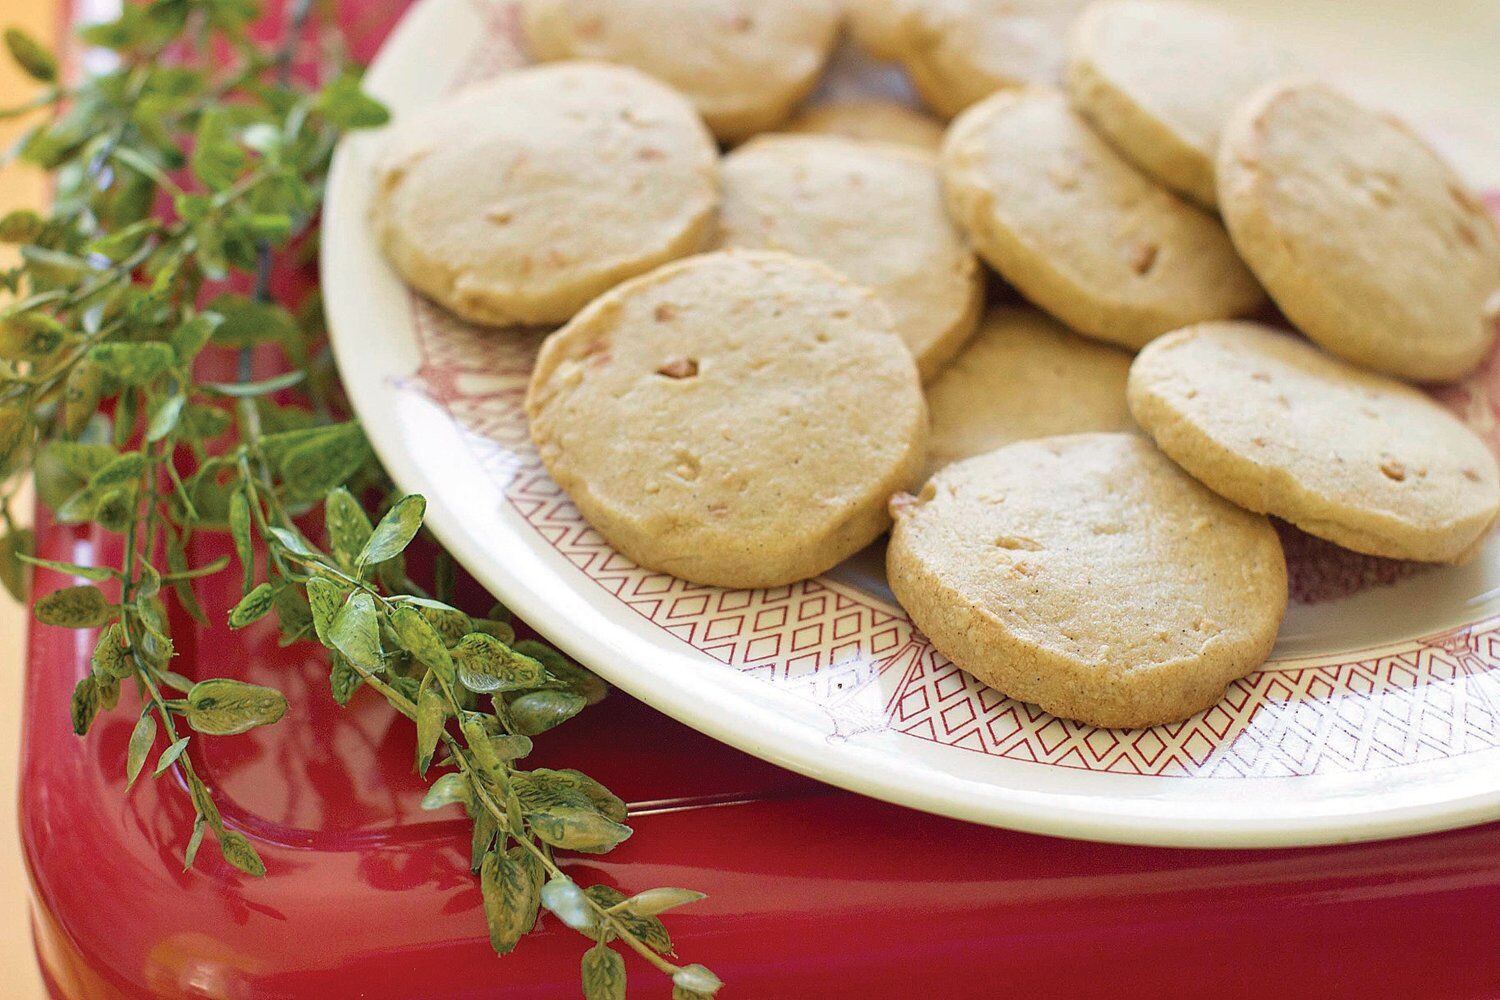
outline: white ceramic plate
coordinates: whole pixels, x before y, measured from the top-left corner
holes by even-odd
[[[865,794],[978,822],[1077,837],[1159,845],[1297,845],[1410,834],[1500,817],[1500,543],[1468,567],[1405,575],[1398,583],[1291,608],[1272,664],[1234,685],[1218,706],[1184,723],[1143,731],[1103,731],[1050,717],[981,686],[935,653],[884,588],[878,553],[867,553],[821,579],[763,592],[702,587],[640,569],[608,548],[542,471],[520,407],[537,335],[473,330],[408,292],[383,260],[367,222],[379,133],[351,138],[338,152],[324,224],[323,285],[336,355],[356,408],[379,454],[402,488],[427,495],[432,527],[477,579],[563,649],[634,695],[688,724],[772,762]],[[1491,167],[1488,134],[1466,124],[1453,95],[1500,93],[1445,75],[1444,37],[1483,51],[1497,24],[1490,5],[1453,3],[1450,25],[1425,6],[1407,31],[1336,32],[1341,69],[1355,87],[1385,86],[1407,114],[1425,114],[1424,100],[1446,115],[1433,130],[1462,164]],[[461,84],[519,63],[514,12],[508,0],[423,0],[392,35],[367,79],[398,117],[411,116]],[[1327,598],[1408,568],[1291,545],[1297,588]],[[1305,44],[1336,36],[1297,4],[1251,4],[1253,14]],[[1500,385],[1500,363],[1446,396],[1488,435],[1496,437],[1488,388]],[[845,58],[831,90],[900,89],[890,72]],[[1358,63],[1428,82],[1396,89],[1379,71],[1358,83]]]

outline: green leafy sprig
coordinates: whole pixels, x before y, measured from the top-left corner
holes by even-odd
[[[45,88],[1,117],[51,109],[10,154],[52,172],[57,185],[50,214],[15,211],[0,219],[0,240],[19,245],[20,263],[0,275],[13,300],[0,314],[0,583],[24,598],[26,562],[88,581],[38,598],[34,613],[46,625],[100,630],[89,673],[73,692],[71,725],[80,735],[133,684],[141,706],[123,767],[131,784],[144,769],[181,775],[195,813],[184,862],[190,867],[209,832],[228,863],[254,876],[266,869],[248,838],[226,824],[193,764],[193,735],[232,736],[279,721],[288,706],[280,691],[225,678],[188,679],[175,672],[166,593],[189,615],[205,620],[193,586],[203,576],[236,571],[228,557],[192,566],[192,539],[199,531],[229,533],[243,595],[228,616],[236,629],[274,617],[284,642],[315,640],[329,648],[331,694],[342,705],[366,686],[413,722],[417,770],[439,769],[424,806],[462,805],[473,822],[471,859],[496,953],[510,952],[546,909],[594,942],[581,960],[584,995],[594,999],[625,996],[624,944],[672,979],[675,998],[711,997],[720,983],[703,965],[677,965],[660,914],[702,897],[687,889],[659,888],[628,897],[607,885],[580,886],[558,865],[556,851],[606,852],[630,835],[624,802],[580,771],[521,767],[537,737],[605,696],[602,682],[543,642],[517,640],[502,607],[475,617],[452,605],[452,561],[441,553],[432,593],[409,579],[403,553],[422,530],[425,501],[395,494],[356,421],[348,420],[314,296],[294,311],[271,299],[272,256],[299,251],[314,223],[332,150],[344,131],[382,124],[387,112],[360,89],[357,72],[336,55],[328,83],[305,89],[289,73],[311,4],[297,0],[284,45],[270,52],[248,35],[260,12],[252,0],[153,0],[82,31],[85,43],[117,52],[116,67],[73,83],[61,83],[55,56],[14,29],[4,35],[10,54]],[[122,560],[113,568],[37,560],[34,537],[13,515],[15,491],[28,473],[59,523],[95,524],[122,537]],[[298,528],[321,506],[324,539],[315,541]],[[279,354],[279,374],[255,378],[255,359]],[[232,357],[238,377],[224,381],[202,375]],[[387,497],[375,523],[357,497]],[[237,274],[250,279],[251,294],[229,291]],[[218,66],[206,53],[230,52]]]

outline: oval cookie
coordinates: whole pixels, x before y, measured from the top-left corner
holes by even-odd
[[[892,101],[869,100],[865,101],[845,101],[815,105],[804,110],[784,127],[787,132],[831,135],[860,140],[889,142],[934,151],[940,147],[944,130],[942,123],[922,113]]]
[[[966,112],[951,126],[942,152],[945,189],[952,214],[969,233],[978,252],[1028,299],[1080,332],[1136,349],[1160,334],[1197,321],[1243,315],[1262,303],[1262,293],[1217,220],[1162,188],[1119,155],[1086,125],[1058,90],[1035,88],[998,93]]]
[[[896,520],[886,558],[891,589],[916,626],[955,664],[1012,698],[1034,703],[1056,715],[1103,727],[1142,727],[1179,721],[1214,704],[1229,683],[1260,666],[1272,648],[1287,599],[1287,574],[1278,536],[1266,518],[1237,508],[1192,480],[1143,438],[1133,434],[1087,434],[1020,442],[948,467],[927,483],[918,498],[892,502]]]
[[[598,299],[545,342],[533,373],[526,404],[533,437],[545,466],[590,523],[617,549],[644,566],[700,583],[734,587],[774,587],[819,574],[870,543],[889,523],[885,501],[914,480],[924,452],[928,422],[915,365],[874,295],[819,263],[782,254],[726,252],[689,258],[622,285]]]
[[[931,155],[890,144],[864,143],[835,137],[764,136],[732,152],[723,162],[724,193],[720,226],[723,246],[783,251],[821,260],[862,285],[873,288],[894,316],[896,328],[914,355],[923,377],[930,377],[958,350],[977,322],[983,290],[981,270],[968,242],[946,214],[935,160]]]
[[[886,51],[906,68],[921,98],[938,114],[950,118],[998,90],[1031,84],[1056,84],[1061,82],[1068,29],[1088,0],[895,0],[897,8]]]
[[[718,195],[717,149],[692,107],[668,88],[633,69],[590,63],[564,63],[516,71],[468,89],[441,106],[397,124],[380,163],[373,217],[387,256],[408,283],[467,320],[494,325],[564,322],[592,298],[624,279],[703,248],[711,236]]]
[[[1000,307],[986,315],[977,333],[925,389],[932,423],[927,466],[928,476],[953,463],[1021,440],[1086,432],[1134,430],[1126,401],[1126,383],[1132,359],[1129,353],[1075,334],[1041,312],[1028,307]]]
[[[735,142],[783,122],[815,85],[835,43],[841,10],[835,0],[522,0],[522,20],[529,46],[537,60],[587,58],[627,64],[665,81],[691,99],[715,134],[724,141]]]
[[[1398,121],[1362,107],[1323,84],[1291,80],[1264,88],[1239,108],[1226,127],[1217,162],[1220,208],[1237,247],[1285,315],[1314,341],[1352,362],[1400,377],[1419,380],[1453,380],[1475,369],[1493,341],[1500,316],[1500,231],[1482,204],[1435,153]]]
[[[1445,562],[1463,559],[1483,536],[1500,508],[1500,484],[1494,459],[1485,443],[1445,409],[1419,391],[1331,358],[1299,338],[1253,323],[1212,323],[1178,331],[1153,342],[1137,356],[1130,375],[1129,400],[1134,417],[1166,453],[1206,485],[1240,505],[1281,517],[1307,532],[1360,552],[1393,558]]]
[[[1162,183],[1212,209],[1217,204],[1214,163],[1222,127],[1234,108],[1262,84],[1297,71],[1299,63],[1290,53],[1267,40],[1262,32],[1228,13],[1180,0],[1103,0],[1090,6],[1076,23],[1071,39],[1066,79],[1068,92],[1078,110],[1127,157]]]

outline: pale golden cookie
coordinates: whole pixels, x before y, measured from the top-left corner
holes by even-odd
[[[1012,698],[1034,703],[1056,715],[1103,727],[1142,727],[1179,721],[1214,704],[1228,683],[1256,669],[1270,653],[1287,600],[1287,574],[1278,536],[1267,518],[1238,509],[1187,476],[1143,438],[1133,434],[1085,434],[1020,442],[950,466],[926,483],[918,497],[893,500],[895,523],[886,559],[890,587],[916,626],[955,664]]]
[[[1500,483],[1493,456],[1484,442],[1445,409],[1419,391],[1331,358],[1300,338],[1253,323],[1211,323],[1171,333],[1143,349],[1130,374],[1129,401],[1134,417],[1166,453],[1207,486],[1244,507],[1276,515],[1313,534],[1358,551],[1391,558],[1446,562],[1464,559],[1489,528],[1500,506]]]
[[[898,51],[899,30],[906,0],[844,0],[845,14],[853,39],[869,53],[879,59],[894,59]]]
[[[1021,440],[1085,432],[1123,431],[1135,428],[1127,407],[1125,389],[1132,358],[1127,352],[1074,334],[1046,315],[1029,307],[999,307],[988,313],[976,334],[926,388],[931,424],[927,476],[952,463]]]
[[[893,101],[859,100],[814,105],[804,110],[785,126],[786,132],[832,135],[867,141],[883,141],[934,151],[941,146],[944,130],[942,123],[925,114]]]
[[[721,216],[721,243],[727,247],[784,251],[823,261],[859,284],[872,288],[891,311],[898,331],[914,355],[925,379],[949,360],[975,328],[983,295],[982,272],[966,238],[947,217],[934,156],[906,147],[823,136],[779,135],[761,137],[732,152],[723,162],[724,195]]]
[[[1129,159],[1162,183],[1212,209],[1216,204],[1214,161],[1222,126],[1236,106],[1261,85],[1299,70],[1299,62],[1290,53],[1269,41],[1264,33],[1227,12],[1177,0],[1101,0],[1088,8],[1073,27],[1066,78],[1067,88],[1076,108]]]
[[[516,71],[466,90],[444,104],[398,122],[379,165],[373,218],[387,257],[408,283],[469,321],[494,325],[564,322],[592,298],[622,280],[701,249],[712,234],[718,198],[718,164],[715,143],[690,105],[667,87],[635,70],[596,63],[562,63]]]
[[[924,453],[928,422],[915,365],[875,296],[822,264],[782,254],[731,251],[689,258],[622,285],[601,297],[545,342],[533,373],[526,404],[533,440],[547,469],[587,519],[613,546],[642,565],[700,583],[734,587],[775,587],[822,573],[873,541],[890,524],[885,501],[914,480]]]
[[[887,51],[906,68],[923,100],[938,114],[950,118],[998,90],[1032,84],[1057,84],[1061,82],[1069,27],[1088,0],[898,0]]]
[[[1486,209],[1447,164],[1398,120],[1365,109],[1322,83],[1290,81],[1265,87],[1237,110],[1224,130],[1217,167],[1220,208],[1237,247],[1287,318],[1321,346],[1355,363],[1411,380],[1451,380],[1471,372],[1488,351],[1500,320],[1500,232]]]
[[[1263,303],[1262,293],[1217,220],[1155,184],[1098,137],[1055,89],[1031,88],[998,93],[970,109],[951,126],[942,153],[944,182],[951,213],[971,236],[979,253],[1028,299],[1080,332],[1136,349],[1160,334],[1193,322],[1244,315]]]
[[[841,11],[836,0],[522,0],[522,20],[531,52],[539,60],[587,58],[627,64],[661,79],[691,99],[715,134],[724,141],[737,141],[783,122],[814,87],[836,41]]]

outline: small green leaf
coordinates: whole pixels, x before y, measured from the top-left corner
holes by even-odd
[[[425,775],[432,759],[448,715],[446,699],[434,686],[423,686],[418,698],[416,719],[417,735],[417,767],[420,774]]]
[[[322,577],[315,576],[308,579],[306,587],[312,619],[316,635],[325,646],[334,647],[330,636],[330,629],[346,598],[348,592],[335,583]]]
[[[328,642],[357,665],[371,671],[380,669],[383,662],[379,633],[379,626],[374,597],[368,592],[362,590],[353,594],[337,613],[328,629]]]
[[[223,736],[240,734],[256,727],[274,723],[284,715],[287,705],[285,697],[274,689],[221,678],[202,681],[194,685],[187,695],[186,721],[193,730],[200,733]]]
[[[355,570],[359,554],[370,540],[373,530],[370,520],[360,504],[346,488],[340,487],[328,493],[325,502],[325,523],[332,552],[341,567],[350,572]]]
[[[486,917],[492,947],[498,955],[504,955],[514,949],[521,937],[534,926],[540,905],[540,868],[527,863],[531,856],[523,848],[517,847],[503,855],[491,850],[484,858],[480,874]]]
[[[89,480],[86,489],[97,496],[104,496],[110,491],[123,486],[134,486],[146,467],[146,456],[140,452],[127,452],[118,456],[96,472]]]
[[[587,704],[583,697],[570,691],[543,690],[526,693],[509,703],[510,714],[516,730],[526,735],[533,736],[551,729],[578,714]]]
[[[673,986],[709,997],[714,996],[723,984],[716,975],[703,965],[694,963],[680,968],[673,976]]]
[[[363,681],[363,677],[348,659],[338,652],[331,653],[330,688],[333,699],[341,706],[347,705]]]
[[[153,342],[108,342],[96,345],[90,349],[89,357],[103,372],[125,385],[140,385],[151,381],[171,368],[176,362],[176,355],[169,343]]]
[[[6,213],[0,220],[0,242],[12,244],[32,243],[40,236],[45,225],[45,221],[37,212],[27,209],[17,209]]]
[[[45,624],[69,628],[90,628],[104,625],[114,615],[115,610],[98,587],[85,585],[59,589],[37,600],[33,612],[39,621]]]
[[[101,706],[101,694],[98,680],[91,674],[82,679],[75,687],[71,702],[71,716],[73,732],[80,736],[86,735]]]
[[[294,370],[258,381],[246,382],[205,382],[199,386],[206,391],[217,395],[234,398],[250,398],[270,395],[298,384],[306,378],[306,372],[302,370]]]
[[[553,875],[541,889],[541,903],[566,925],[575,930],[591,934],[595,926],[597,917],[587,897],[577,883],[563,875]]]
[[[600,942],[585,952],[581,964],[582,984],[585,1000],[626,1000],[626,972],[623,958],[619,953]]]
[[[237,490],[230,495],[228,507],[228,524],[236,553],[242,569],[242,593],[246,593],[253,588],[256,568],[251,532],[251,517],[248,500],[244,492]]]
[[[338,77],[329,83],[317,97],[315,106],[332,124],[341,129],[358,129],[381,126],[389,120],[389,113],[385,106],[364,92],[357,77],[348,73]]]
[[[470,797],[470,789],[467,777],[462,772],[452,772],[443,775],[435,780],[422,800],[421,808],[429,811],[455,804],[469,805]]]
[[[148,711],[141,716],[133,730],[128,746],[126,765],[127,787],[133,785],[141,770],[150,751],[154,744],[157,732],[157,724],[154,716]]]
[[[189,840],[184,853],[184,871],[192,869],[204,838],[206,824],[203,818],[200,816],[195,818]]]
[[[225,347],[242,348],[268,342],[277,342],[297,334],[296,321],[288,311],[273,303],[263,302],[240,295],[226,293],[216,297],[205,308],[223,317],[222,321],[213,332],[213,343]]]
[[[440,677],[450,681],[454,676],[454,662],[440,636],[414,607],[403,605],[396,608],[390,615],[391,625],[402,647],[412,654],[422,664],[437,672]]]
[[[362,566],[380,563],[401,553],[415,537],[422,525],[426,507],[425,497],[414,494],[403,497],[388,511],[375,528],[370,540],[361,551],[358,562]]]
[[[284,548],[297,555],[310,558],[316,555],[314,551],[298,531],[272,526],[267,529],[271,537]]]
[[[535,788],[545,791],[566,789],[578,794],[604,816],[616,822],[624,822],[628,813],[625,803],[598,781],[575,769],[560,769],[538,768],[527,772],[527,777]]]
[[[481,694],[535,688],[546,681],[546,673],[540,662],[516,653],[499,640],[487,634],[475,632],[464,636],[452,650],[452,660],[458,668],[458,679],[467,689]]]
[[[221,852],[226,861],[239,870],[254,877],[263,877],[265,873],[265,866],[255,849],[244,835],[234,830],[227,830],[218,837]]]
[[[205,311],[197,314],[177,328],[171,335],[171,344],[177,357],[184,362],[191,361],[211,339],[215,331],[223,323],[223,317],[214,311]]]
[[[124,630],[119,623],[112,623],[102,630],[91,658],[91,669],[94,674],[118,680],[131,676],[134,672],[134,668],[123,647],[125,635]]]
[[[231,186],[248,164],[248,156],[235,140],[228,112],[221,106],[211,106],[201,115],[194,139],[190,167],[194,175],[210,190],[221,191]]]
[[[189,735],[180,738],[163,750],[158,759],[154,774],[160,776],[173,766],[186,749],[190,739]]]
[[[19,66],[32,78],[42,82],[55,82],[58,75],[58,65],[55,57],[47,48],[19,28],[7,28],[4,34],[5,44],[11,55]]]
[[[149,442],[159,441],[175,430],[178,424],[186,402],[186,397],[181,391],[170,394],[154,401],[148,411],[148,422],[145,439]]]
[[[554,847],[588,853],[606,853],[631,836],[631,828],[610,820],[591,808],[559,807],[546,812],[527,815],[527,821],[538,838]]]
[[[35,535],[29,528],[17,528],[0,536],[0,584],[16,601],[24,603],[28,596],[28,576],[23,559],[31,554],[35,547]]]
[[[654,916],[672,909],[704,899],[707,895],[697,891],[680,888],[663,887],[649,890],[639,893],[625,901],[622,907],[623,912],[642,917]]]
[[[116,574],[108,567],[84,565],[37,558],[29,555],[21,554],[16,557],[24,563],[49,569],[73,577],[79,577],[95,581],[102,581],[110,579]]]
[[[511,644],[514,651],[537,660],[543,664],[549,674],[561,681],[567,689],[584,697],[588,705],[595,705],[604,698],[608,689],[603,681],[550,646],[535,639],[516,640]]]
[[[254,588],[240,600],[230,612],[228,620],[229,626],[236,629],[245,627],[263,617],[271,611],[275,597],[275,593],[270,583],[262,582]]]

